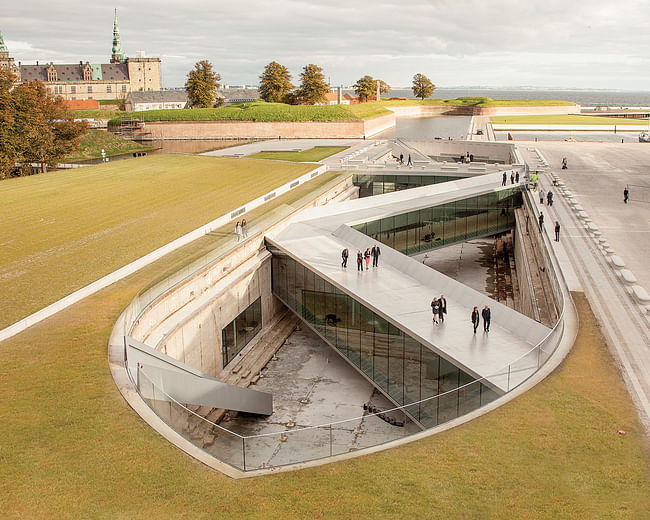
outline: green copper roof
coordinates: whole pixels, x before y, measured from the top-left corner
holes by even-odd
[[[93,75],[93,80],[103,80],[102,65],[100,64],[91,64]]]
[[[113,55],[118,55],[122,56],[121,42],[120,37],[118,24],[117,13],[117,9],[115,8],[113,33],[112,52]]]
[[[0,52],[8,52],[8,50],[4,42],[4,41],[1,31],[0,34]]]

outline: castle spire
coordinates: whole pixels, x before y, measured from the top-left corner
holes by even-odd
[[[123,56],[119,31],[117,15],[117,10],[115,7],[114,22],[113,31],[112,52],[111,63],[119,63],[123,60]]]
[[[3,36],[0,30],[0,52],[7,52],[8,54],[8,50],[4,42]]]

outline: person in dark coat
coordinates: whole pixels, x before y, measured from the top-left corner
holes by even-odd
[[[623,193],[624,197],[624,203],[627,204],[629,199],[629,190],[627,186],[624,189]]]
[[[539,228],[540,232],[544,231],[543,230],[544,216],[542,212],[540,212],[540,214],[538,218]]]
[[[447,312],[447,308],[446,299],[442,294],[439,299],[440,305],[440,314],[439,314],[441,323],[442,322],[444,322],[444,316]]]
[[[374,267],[378,267],[378,260],[381,253],[379,246],[376,243],[371,250],[372,262],[372,266]]]
[[[403,153],[400,153],[400,155],[399,159],[400,165],[403,165],[404,161],[404,157]]]
[[[411,156],[410,154],[408,155],[407,166],[411,166],[413,165]]]
[[[477,327],[478,329],[480,317],[478,307],[474,306],[471,316],[471,320],[473,325],[474,333],[476,333]]]
[[[515,175],[515,181],[518,185],[519,181],[519,172],[517,171]]]
[[[510,178],[511,180],[511,184],[514,184],[515,182],[515,178],[514,171],[512,171],[511,174]]]
[[[342,264],[341,264],[343,268],[347,268],[347,261],[349,256],[349,252],[348,248],[346,248],[342,250],[342,255],[341,253],[342,259]]]
[[[555,241],[559,242],[560,228],[561,228],[558,220],[555,223]]]
[[[436,297],[434,297],[431,303],[431,305],[433,316],[433,321],[435,324],[439,324],[439,323],[438,319],[440,314],[440,303]]]
[[[506,172],[503,172],[502,179],[502,186],[506,186],[507,182],[507,176]]]
[[[360,250],[358,250],[357,257],[357,265],[358,271],[363,271],[363,255]]]
[[[547,194],[547,204],[550,206],[552,206],[553,202],[553,193],[549,190]]]
[[[485,332],[489,332],[491,317],[491,311],[487,304],[482,311],[482,315],[484,326],[484,330]]]

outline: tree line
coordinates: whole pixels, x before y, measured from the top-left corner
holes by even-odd
[[[81,138],[89,129],[84,121],[75,121],[63,98],[50,93],[40,81],[16,84],[16,77],[9,71],[0,69],[0,179],[14,176],[27,175],[37,171],[46,172],[49,166],[54,166],[72,152],[78,149]]]
[[[314,64],[309,64],[305,66],[300,74],[300,84],[297,88],[292,82],[293,78],[287,67],[273,61],[266,65],[260,77],[259,92],[261,99],[267,102],[293,104],[312,104],[326,103],[326,96],[330,89],[330,85],[325,79],[322,68]],[[217,90],[221,85],[221,76],[213,70],[212,64],[205,59],[196,63],[194,69],[189,72],[185,85],[190,105],[197,108],[215,107],[223,104],[223,99],[217,94]],[[356,94],[361,102],[366,102],[377,95],[378,84],[380,95],[390,93],[391,87],[385,82],[366,74],[356,82],[353,87]],[[414,76],[412,89],[415,96],[424,99],[431,96],[435,90],[435,86],[428,77],[419,73]]]

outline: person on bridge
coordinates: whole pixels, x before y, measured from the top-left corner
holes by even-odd
[[[507,184],[507,175],[505,171],[504,170],[502,177],[502,186],[506,186]]]
[[[548,206],[552,206],[553,202],[553,195],[552,191],[549,190],[547,194],[547,202]]]
[[[347,268],[347,261],[349,256],[349,252],[348,248],[344,248],[346,249],[343,249],[341,254],[342,258],[342,264],[341,264],[343,268]]]
[[[366,270],[370,269],[369,268],[369,264],[371,255],[370,248],[367,248],[364,254],[365,261],[366,265]]]
[[[624,197],[624,203],[627,204],[629,199],[629,190],[627,185],[624,189],[623,193]]]
[[[540,233],[543,231],[544,216],[542,211],[540,214],[538,218]]]
[[[515,181],[518,185],[519,183],[519,174],[518,170],[515,174]]]
[[[363,255],[360,250],[358,250],[357,257],[357,265],[358,271],[363,271]]]
[[[410,154],[408,155],[407,166],[411,166],[413,165],[411,156]]]
[[[403,153],[400,153],[400,155],[399,159],[400,165],[403,165],[404,163],[404,157]]]
[[[559,242],[560,229],[561,227],[558,220],[555,223],[555,241],[558,242]]]
[[[381,253],[379,246],[376,243],[371,250],[372,262],[372,266],[374,267],[378,267],[378,260]]]
[[[491,319],[491,311],[487,304],[482,311],[482,315],[484,326],[484,330],[485,332],[489,332],[490,325]]]
[[[471,320],[473,325],[473,329],[474,335],[479,325],[480,317],[478,307],[474,306],[471,316]]]
[[[511,173],[510,180],[511,180],[511,184],[514,184],[515,182],[515,175],[513,170]]]
[[[438,320],[440,312],[440,303],[436,297],[434,297],[431,303],[431,305],[433,316],[433,321],[435,324],[439,324],[439,320]]]
[[[439,299],[440,305],[440,312],[439,316],[441,322],[444,322],[444,316],[447,312],[447,308],[446,299],[442,294]]]
[[[565,156],[562,160],[562,169],[568,169],[567,163],[567,159]]]
[[[544,200],[545,194],[544,190],[540,188],[539,196],[540,202],[540,204],[544,205]]]

